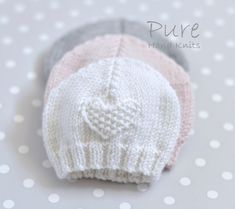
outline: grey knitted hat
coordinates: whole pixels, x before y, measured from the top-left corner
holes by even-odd
[[[150,44],[154,42],[155,44],[157,43],[156,47],[172,58],[188,72],[189,66],[188,68],[188,63],[183,53],[178,49],[171,45],[171,42],[157,33],[153,33],[153,37],[150,37],[149,32],[147,25],[134,21],[122,19],[114,19],[112,20],[100,21],[95,23],[87,24],[72,31],[67,34],[56,41],[50,50],[47,56],[45,61],[44,66],[45,77],[48,78],[50,72],[53,67],[63,56],[66,52],[72,50],[76,46],[96,37],[96,36],[100,36],[108,34],[127,34],[135,36],[145,41]]]

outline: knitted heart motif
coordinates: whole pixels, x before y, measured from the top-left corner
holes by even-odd
[[[108,103],[104,103],[100,98],[94,98],[82,103],[82,109],[81,113],[84,120],[92,130],[99,134],[103,139],[107,139],[118,135],[125,132],[126,133],[135,127],[136,123],[136,118],[140,113],[141,110],[139,105],[135,101],[131,100],[127,100],[119,102],[112,104]]]

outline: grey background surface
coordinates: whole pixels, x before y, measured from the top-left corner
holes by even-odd
[[[234,93],[235,83],[234,59],[235,45],[235,4],[233,0],[223,1],[208,0],[188,1],[184,0],[166,1],[121,0],[109,1],[82,0],[78,1],[74,0],[61,1],[57,0],[46,1],[40,0],[0,0],[0,166],[0,208],[49,209],[57,208],[84,209],[104,208],[115,209],[140,209],[144,208],[153,209],[158,208],[197,209],[205,208],[210,209],[235,208],[235,188],[234,177],[235,173],[234,108],[235,97]],[[194,127],[189,140],[184,147],[180,155],[176,166],[169,172],[165,172],[159,181],[149,185],[118,184],[93,180],[81,180],[75,183],[58,180],[48,162],[43,146],[41,135],[41,117],[44,86],[40,59],[45,51],[59,37],[71,29],[90,21],[94,20],[120,16],[130,18],[144,22],[148,20],[155,20],[168,25],[186,23],[192,24],[197,21],[200,25],[200,35],[196,42],[200,42],[201,48],[197,50],[188,49],[182,49],[189,60],[192,80],[196,98],[196,109]],[[187,42],[191,37],[187,36],[182,39],[173,39],[177,42]]]

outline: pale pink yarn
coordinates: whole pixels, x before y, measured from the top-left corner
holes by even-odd
[[[166,167],[169,168],[173,166],[175,162],[181,147],[187,138],[192,124],[193,103],[192,90],[188,74],[173,60],[158,50],[157,49],[149,48],[148,44],[130,35],[107,35],[96,38],[76,47],[71,51],[66,53],[62,59],[53,68],[49,77],[45,93],[45,104],[51,90],[55,87],[63,80],[67,78],[67,77],[81,68],[91,63],[101,59],[112,57],[128,57],[141,60],[149,64],[161,73],[165,77],[176,92],[180,102],[181,110],[181,126],[180,135],[178,139],[177,144],[171,158]]]

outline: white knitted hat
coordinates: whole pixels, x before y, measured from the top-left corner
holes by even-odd
[[[157,180],[169,159],[176,143],[180,129],[180,108],[178,99],[175,92],[164,78],[154,69],[143,62],[128,58],[108,58],[91,64],[75,73],[60,83],[57,87],[53,89],[49,95],[48,101],[44,109],[43,120],[43,137],[48,156],[59,178],[95,178],[120,182],[133,182],[137,183],[150,182],[154,176]]]

